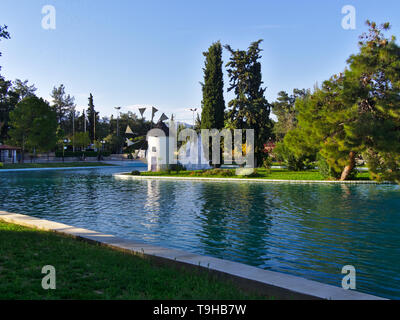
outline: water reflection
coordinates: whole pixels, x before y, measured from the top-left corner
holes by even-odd
[[[382,296],[400,298],[400,233],[400,199],[398,186],[354,185],[322,185],[227,183],[145,180],[118,180],[110,175],[119,168],[0,174],[0,209],[32,215],[134,239],[140,239],[156,244],[241,262],[262,268],[284,272],[339,286],[342,278],[341,269],[343,265],[350,264],[355,266],[357,271],[357,289]]]

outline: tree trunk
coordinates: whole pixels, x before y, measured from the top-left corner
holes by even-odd
[[[348,177],[351,172],[354,168],[356,163],[355,162],[355,157],[356,155],[354,151],[351,151],[349,154],[349,163],[344,169],[341,175],[340,181],[344,181],[347,180]]]

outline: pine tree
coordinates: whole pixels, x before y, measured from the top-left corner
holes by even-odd
[[[51,96],[53,99],[53,103],[52,108],[56,111],[57,117],[57,121],[64,131],[66,131],[66,126],[64,122],[67,120],[67,114],[70,114],[75,106],[74,99],[75,101],[74,97],[70,96],[71,95],[65,93],[65,87],[62,83],[58,88],[54,87],[52,91]]]
[[[201,129],[222,129],[224,126],[224,121],[225,103],[223,93],[223,78],[222,63],[223,65],[222,56],[222,47],[219,41],[214,43],[209,47],[208,51],[203,53],[205,57],[205,67],[203,68],[204,74],[204,82],[202,85],[203,98],[202,102],[201,125]]]
[[[357,155],[362,155],[366,158],[372,177],[379,180],[386,179],[400,181],[400,48],[395,42],[394,36],[391,40],[384,37],[383,31],[389,29],[390,25],[386,23],[379,27],[374,23],[368,21],[369,33],[361,36],[359,53],[351,56],[348,60],[348,67],[345,71],[324,82],[321,88],[317,88],[310,98],[299,102],[296,106],[298,110],[298,127],[285,137],[285,142],[295,153],[307,149],[318,148],[332,170],[334,176],[346,181],[351,175],[355,167]]]

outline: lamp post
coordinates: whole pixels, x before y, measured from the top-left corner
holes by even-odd
[[[117,136],[119,136],[119,116],[121,107],[115,107],[115,108],[117,111]]]
[[[64,139],[63,142],[63,163],[64,161],[65,155],[65,151],[67,148],[68,147],[64,145],[70,142],[70,140],[68,139]]]
[[[73,151],[74,153],[75,151],[75,106],[73,106],[72,109],[72,129],[73,133],[72,137]]]
[[[193,112],[193,129],[195,126],[194,114],[197,110],[197,108],[190,108],[189,110]]]
[[[117,111],[117,137],[119,137],[119,119],[120,111],[118,111],[122,108],[120,107],[115,107],[115,108]],[[118,150],[118,153],[120,153],[120,147]],[[119,142],[119,139],[118,140]]]

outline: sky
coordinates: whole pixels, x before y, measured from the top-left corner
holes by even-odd
[[[0,25],[7,25],[12,39],[0,41],[0,58],[1,74],[7,79],[27,79],[38,88],[37,95],[51,101],[50,93],[54,86],[65,85],[67,93],[75,97],[78,111],[87,108],[89,94],[93,93],[95,106],[102,116],[116,115],[115,107],[122,107],[121,112],[132,111],[138,113],[138,107],[147,107],[145,117],[150,118],[150,107],[155,106],[159,111],[156,117],[163,112],[169,117],[173,113],[176,120],[192,123],[192,113],[188,108],[201,108],[204,58],[203,54],[213,42],[220,40],[223,45],[228,44],[235,49],[246,50],[251,42],[262,39],[262,73],[267,99],[272,103],[281,89],[290,92],[295,88],[312,88],[345,68],[347,58],[358,50],[358,36],[367,30],[364,22],[369,19],[378,23],[391,22],[392,28],[389,33],[400,39],[400,0],[371,0],[279,0],[205,0],[201,1],[187,0],[113,0],[0,0]],[[44,29],[41,21],[46,17],[41,8],[51,4],[55,9],[55,29]],[[352,5],[355,9],[355,29],[344,29],[342,7]],[[224,68],[225,80],[225,101],[232,99],[232,94],[226,92],[229,82]],[[224,65],[229,59],[229,53],[224,49],[223,56]]]

